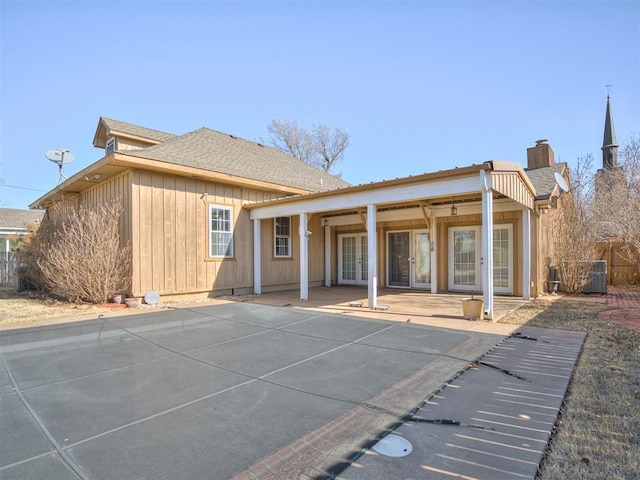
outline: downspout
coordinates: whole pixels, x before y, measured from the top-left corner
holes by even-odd
[[[493,210],[492,177],[487,175],[485,170],[481,170],[480,175],[482,194],[482,246],[481,269],[483,290],[484,310],[484,314],[486,318],[493,319],[494,312],[493,297],[494,288],[493,281]]]

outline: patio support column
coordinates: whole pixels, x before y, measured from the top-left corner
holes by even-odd
[[[261,220],[256,218],[253,222],[253,257],[254,277],[254,294],[259,295],[261,294]]]
[[[437,286],[438,272],[438,264],[437,260],[438,256],[437,254],[438,248],[437,237],[438,233],[437,222],[437,217],[432,213],[430,223],[430,253],[431,275],[431,293],[436,294],[438,290]]]
[[[325,281],[324,283],[326,287],[331,287],[331,227],[326,218],[324,221],[324,250],[325,256],[324,260],[325,276]]]
[[[377,308],[377,261],[378,257],[377,246],[377,233],[376,206],[370,203],[367,207],[367,226],[368,254],[367,262],[368,266],[368,304],[370,309]]]
[[[308,300],[308,246],[307,223],[307,213],[304,212],[300,214],[299,228],[300,242],[300,300]]]
[[[493,319],[493,296],[494,292],[493,277],[493,202],[491,177],[486,174],[485,170],[481,170],[480,174],[482,191],[482,247],[481,268],[483,291],[484,309],[484,313],[489,319]]]
[[[523,245],[523,300],[530,300],[531,282],[531,225],[530,227],[531,217],[530,210],[526,207],[523,211],[522,229]]]

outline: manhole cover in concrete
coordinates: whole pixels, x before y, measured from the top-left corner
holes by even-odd
[[[372,448],[374,451],[380,454],[391,457],[402,457],[408,455],[412,452],[412,446],[410,442],[403,437],[393,434],[389,434],[375,444]]]

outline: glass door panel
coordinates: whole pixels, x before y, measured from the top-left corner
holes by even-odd
[[[410,232],[388,232],[388,285],[393,286],[410,287]]]
[[[419,288],[429,288],[431,283],[431,262],[430,235],[428,231],[414,231],[413,236],[414,240],[413,244],[412,279],[412,287]]]
[[[338,271],[339,283],[344,284],[367,284],[368,272],[368,263],[367,259],[368,245],[367,236],[365,232],[364,234],[346,234],[338,236]]]
[[[450,253],[449,260],[450,264],[449,275],[449,288],[460,290],[476,290],[479,286],[477,284],[479,269],[477,251],[479,247],[478,242],[477,228],[456,228],[450,229]]]
[[[480,273],[481,227],[451,227],[449,231],[449,288],[453,290],[482,291],[482,279]],[[494,292],[499,293],[513,293],[513,258],[512,225],[496,225],[493,230],[493,270]]]

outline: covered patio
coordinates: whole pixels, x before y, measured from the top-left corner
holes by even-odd
[[[368,303],[368,287],[346,286],[323,287],[310,287],[308,300],[300,300],[299,290],[294,290],[266,293],[254,296],[244,297],[243,301],[267,305],[300,308],[315,311],[330,312],[363,317],[405,322],[462,330],[508,334],[514,329],[514,325],[500,324],[494,323],[507,314],[528,302],[519,297],[494,296],[494,321],[476,321],[468,319],[463,316],[461,301],[471,296],[462,294],[433,294],[428,292],[409,289],[405,290],[394,288],[379,288],[377,297],[378,301],[378,309],[370,309]]]
[[[475,295],[483,300],[483,318],[496,320],[512,309],[512,299],[506,305],[494,294],[499,293],[528,300],[535,285],[532,267],[537,273],[537,259],[532,248],[532,212],[534,208],[535,190],[519,163],[492,161],[478,165],[382,182],[246,205],[253,223],[253,292],[258,294],[298,284],[299,292],[283,303],[294,305],[301,299],[307,308],[315,303],[309,289],[322,284],[328,288],[353,284],[366,285],[367,291],[345,301],[320,301],[346,310],[365,309],[374,312],[396,312],[422,318],[454,318],[461,317],[461,295]],[[297,250],[294,256],[290,248],[294,237],[291,218],[295,218],[298,227]],[[431,305],[439,305],[437,314],[431,306],[416,304],[416,299],[426,298],[422,292],[430,292]],[[289,261],[288,267],[298,267],[297,277],[282,275],[284,261]],[[287,252],[283,261],[275,242],[281,242]],[[279,221],[285,223],[287,232],[275,231]],[[311,238],[311,234],[319,229],[324,232]],[[403,288],[411,288],[410,292],[400,293]],[[401,289],[388,291],[387,286]]]

